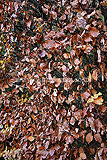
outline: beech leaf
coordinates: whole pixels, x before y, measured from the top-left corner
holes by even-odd
[[[88,133],[86,136],[86,140],[88,144],[93,140],[93,138],[92,133]]]

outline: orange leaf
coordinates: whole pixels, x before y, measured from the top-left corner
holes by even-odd
[[[69,59],[70,58],[70,54],[68,53],[64,53],[63,55],[65,59]]]
[[[33,136],[29,136],[28,139],[28,140],[32,142],[34,139],[34,137]]]
[[[103,100],[101,95],[100,97],[99,97],[96,99],[94,101],[95,104],[102,105]]]
[[[92,133],[88,133],[86,136],[86,140],[88,144],[93,140],[93,138]]]
[[[96,81],[97,81],[98,77],[97,69],[95,69],[92,74],[92,78]]]
[[[54,76],[55,86],[56,87],[58,87],[60,84],[61,83],[61,79],[59,78],[55,78]]]

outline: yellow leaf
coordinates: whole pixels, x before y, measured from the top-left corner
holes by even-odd
[[[104,4],[107,8],[107,1],[105,0],[104,3]]]
[[[25,98],[24,101],[25,103],[27,100],[27,98]]]
[[[94,101],[94,99],[93,98],[89,98],[87,102],[88,103],[90,103]]]
[[[100,93],[99,91],[98,96],[102,95],[101,91]]]
[[[94,99],[95,99],[99,98],[97,97],[103,94],[100,92],[99,93],[94,95]]]
[[[89,76],[88,81],[91,82],[91,73],[89,71]]]
[[[33,136],[29,136],[28,139],[28,140],[32,142],[34,139],[34,137]]]
[[[10,58],[7,58],[7,62],[11,61],[10,60]]]
[[[4,61],[0,60],[2,61],[0,61],[1,65],[3,65]]]
[[[95,94],[94,97],[94,99],[98,98],[98,94]]]

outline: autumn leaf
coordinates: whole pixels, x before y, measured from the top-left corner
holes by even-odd
[[[99,31],[95,28],[97,27],[91,27],[89,33],[92,37],[98,37],[99,33]]]
[[[86,100],[90,97],[90,93],[86,92],[85,92],[80,95]]]
[[[100,91],[97,95],[96,93],[96,91],[93,97],[92,95],[91,98],[88,99],[87,103],[91,103],[92,102],[98,105],[102,105],[103,101],[102,96],[101,97],[102,93]],[[100,96],[100,97],[99,98],[99,96]]]
[[[97,69],[95,69],[92,74],[92,78],[96,81],[97,81],[98,77]]]
[[[34,137],[33,136],[29,136],[28,139],[28,140],[32,142],[33,140],[34,142]]]
[[[105,21],[102,21],[101,15],[103,16],[103,20],[106,20],[106,6],[105,0],[94,7],[94,1],[92,2],[88,0],[74,0],[70,1],[64,0],[60,1],[50,0],[32,0],[24,1],[16,0],[15,2],[6,0],[0,3],[0,21],[2,22],[0,25],[0,104],[0,158],[11,159],[17,159],[17,157],[24,159],[52,159],[50,160],[59,159],[59,160],[68,159],[84,160],[91,159],[106,159],[105,139],[106,131],[105,127],[106,117],[106,108],[105,101],[106,97],[105,92],[107,72],[106,71],[106,55],[107,49],[106,44],[107,34]]]
[[[91,82],[91,73],[89,71],[89,76],[88,81]]]
[[[63,55],[65,59],[69,59],[70,58],[70,54],[68,53],[64,53]]]
[[[52,155],[53,157],[53,155],[55,151],[53,147],[51,147],[49,151],[51,157]]]
[[[50,49],[54,47],[55,47],[55,41],[53,40],[49,40],[45,41],[44,45],[43,43],[44,48]]]
[[[82,159],[86,159],[86,154],[84,153],[80,153],[80,158]]]
[[[84,38],[85,42],[91,42],[92,40],[92,39],[89,33],[86,33]]]
[[[31,20],[30,19],[26,22],[27,26],[28,27],[30,28],[31,24]]]
[[[94,135],[95,140],[99,142],[100,144],[102,141],[102,139],[100,134],[99,133]]]
[[[94,103],[98,105],[102,105],[103,104],[103,100],[101,95],[99,98],[98,96],[98,98],[94,100]]]
[[[92,133],[88,133],[86,136],[86,140],[88,144],[93,140],[93,138]]]

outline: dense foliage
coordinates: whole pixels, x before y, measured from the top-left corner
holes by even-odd
[[[54,0],[50,1],[36,0],[10,0],[1,0],[0,5],[0,73],[0,155],[1,159],[16,160],[78,160],[86,159],[89,160],[106,160],[106,148],[105,144],[106,138],[106,78],[107,75],[106,70],[107,36],[106,22],[107,0],[101,1],[82,0]]]

